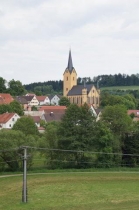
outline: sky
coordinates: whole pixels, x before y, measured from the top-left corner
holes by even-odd
[[[55,0],[0,0],[0,77],[3,77],[7,81],[14,79],[22,82],[22,84],[28,84],[36,82],[42,82],[50,80],[63,80],[63,75],[68,63],[68,59],[69,49],[71,49],[73,65],[76,70],[78,77],[95,77],[99,75],[111,74],[113,75],[118,73],[131,75],[139,73],[139,0]]]

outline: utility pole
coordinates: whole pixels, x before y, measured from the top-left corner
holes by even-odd
[[[23,164],[23,182],[22,197],[22,202],[27,203],[27,147],[25,146],[22,148],[24,149]]]

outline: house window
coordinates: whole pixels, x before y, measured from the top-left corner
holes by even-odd
[[[14,121],[14,118],[12,118],[12,121]]]
[[[68,91],[68,88],[66,88],[66,91]]]
[[[67,80],[68,82],[68,78],[67,76]]]
[[[9,127],[11,127],[11,124],[9,124]]]
[[[74,81],[74,76],[73,79]]]

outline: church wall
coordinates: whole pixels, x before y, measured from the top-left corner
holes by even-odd
[[[73,72],[71,73],[67,70],[66,70],[63,75],[63,82],[64,80],[63,85],[63,96],[67,96],[67,94],[71,89],[74,85],[77,85],[77,75],[75,70],[71,71]]]
[[[88,96],[90,100],[90,104],[91,104],[95,105],[93,106],[97,108],[98,106],[99,108],[99,100],[100,96],[96,88],[94,87],[96,86],[93,86],[88,95]]]

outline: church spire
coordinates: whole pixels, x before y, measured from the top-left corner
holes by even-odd
[[[67,68],[70,72],[71,73],[73,69],[72,58],[71,54],[71,50],[70,49],[69,54],[68,64]]]

